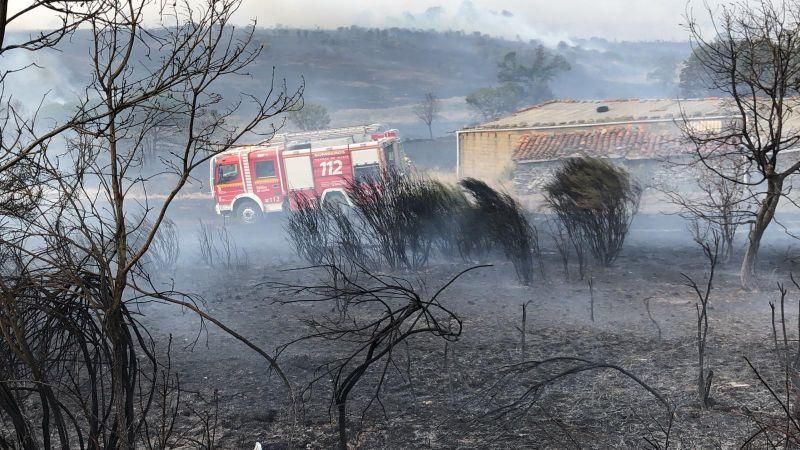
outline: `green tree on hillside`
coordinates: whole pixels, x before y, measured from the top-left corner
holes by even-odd
[[[331,121],[326,108],[322,105],[314,103],[306,103],[300,107],[289,112],[288,118],[293,125],[303,131],[311,131],[323,129],[328,127]]]
[[[498,64],[497,79],[501,86],[490,88],[482,88],[472,92],[466,98],[467,104],[472,108],[485,120],[491,120],[502,114],[515,110],[522,105],[538,103],[553,97],[553,93],[549,84],[560,74],[571,69],[565,57],[555,54],[539,44],[532,52],[520,57],[517,52],[507,52]]]
[[[683,98],[701,98],[713,95],[711,88],[711,82],[696,51],[694,51],[682,64],[680,71],[678,84],[679,96]]]
[[[530,65],[525,65],[520,61],[516,52],[508,52],[498,66],[497,80],[501,83],[513,83],[522,88],[526,100],[531,103],[536,103],[550,98],[554,95],[548,84],[561,73],[570,70],[570,65],[564,57],[558,54],[554,54],[540,44],[527,59],[531,61]]]
[[[647,73],[647,80],[654,83],[664,90],[664,95],[671,97],[675,95],[675,89],[678,82],[678,70],[680,61],[672,57],[665,57],[658,60],[652,70]]]
[[[507,83],[495,88],[481,88],[467,95],[466,102],[483,120],[488,121],[496,118],[504,113],[515,110],[520,106],[521,100],[523,93],[520,87],[514,83]]]

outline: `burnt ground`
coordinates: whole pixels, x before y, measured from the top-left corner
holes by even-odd
[[[585,372],[560,379],[539,391],[534,402],[499,418],[493,411],[517,398],[527,387],[553,372],[532,371],[510,377],[498,385],[504,367],[522,361],[519,329],[523,302],[528,302],[527,361],[567,355],[620,365],[657,390],[677,409],[670,444],[696,448],[739,447],[759,428],[757,422],[781,417],[780,408],[747,365],[746,356],[777,389],[782,383],[773,344],[769,302],[779,300],[776,281],[789,282],[789,273],[795,267],[791,242],[782,239],[779,232],[764,247],[760,261],[762,289],[753,293],[739,289],[736,263],[719,268],[711,298],[707,366],[713,370],[712,409],[702,410],[697,400],[696,299],[681,272],[704,284],[708,269],[701,250],[691,240],[682,224],[673,218],[651,214],[637,219],[622,255],[612,268],[592,268],[586,279],[580,280],[573,266],[570,280],[565,280],[558,256],[544,239],[545,278],[538,273],[533,287],[520,287],[508,262],[464,274],[443,296],[443,303],[464,319],[463,335],[446,349],[443,340],[431,337],[413,338],[395,354],[399,370],[391,370],[378,402],[362,412],[374,391],[374,372],[359,383],[350,403],[350,443],[357,448],[565,448],[650,447],[648,440],[663,445],[667,414],[653,396],[632,381],[609,370]],[[257,440],[266,448],[330,448],[336,445],[336,426],[327,383],[320,383],[305,400],[298,422],[293,425],[287,412],[286,393],[261,357],[212,325],[202,329],[194,314],[165,305],[144,305],[145,322],[157,337],[173,336],[172,364],[189,394],[184,397],[186,407],[216,416],[215,439],[220,448],[252,448]],[[206,211],[176,208],[183,238],[182,263],[168,279],[179,289],[202,295],[206,311],[269,351],[308,332],[302,319],[332,313],[330,305],[278,305],[270,299],[277,293],[264,282],[312,283],[321,275],[308,271],[284,271],[305,264],[292,253],[279,223],[274,221],[249,227],[233,227],[238,245],[249,253],[247,267],[232,269],[205,267],[199,263],[196,246],[197,219]],[[290,347],[278,357],[282,368],[299,388],[312,379],[318,366],[343,352],[346,344],[305,341]],[[437,262],[425,273],[395,274],[419,282],[428,293],[468,266],[462,263]],[[787,305],[790,335],[797,336],[798,290],[790,290]],[[588,277],[593,280],[595,320],[590,321]],[[197,434],[202,427],[186,413],[184,427]],[[661,329],[661,339],[643,304],[648,297],[653,318]]]

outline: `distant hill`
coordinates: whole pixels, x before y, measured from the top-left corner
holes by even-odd
[[[535,48],[539,42],[510,41],[477,33],[424,31],[395,28],[389,29],[372,29],[349,27],[334,30],[274,29],[257,29],[255,39],[264,46],[264,52],[250,71],[258,83],[267,84],[274,65],[278,78],[285,78],[290,87],[305,79],[307,100],[325,105],[329,109],[333,126],[365,122],[385,122],[400,129],[406,137],[421,138],[428,132],[414,116],[410,107],[430,91],[443,100],[443,118],[434,124],[434,134],[441,135],[477,120],[463,100],[470,91],[496,84],[496,63],[509,51],[524,52]],[[660,68],[673,68],[689,54],[688,43],[660,42],[610,42],[598,38],[560,44],[552,50],[563,55],[572,66],[571,70],[551,84],[557,97],[584,98],[649,98],[675,95],[674,86],[667,82],[653,80],[647,75]],[[85,79],[88,56],[85,31],[80,31],[62,48],[62,52],[36,55],[37,61],[46,68],[38,75],[42,80],[32,81],[29,75],[25,81],[51,87],[51,98],[64,102]],[[233,96],[244,90],[252,91],[252,80],[241,78],[230,82],[222,89],[222,94]]]
[[[425,132],[411,112],[411,106],[427,92],[432,92],[444,100],[444,120],[434,127],[438,134],[458,128],[475,119],[462,99],[471,91],[496,84],[496,65],[507,52],[533,50],[539,42],[510,41],[476,33],[423,31],[403,29],[370,29],[351,27],[334,30],[313,30],[281,29],[259,30],[258,37],[267,47],[262,61],[277,65],[278,73],[290,80],[305,76],[308,99],[326,105],[332,112],[334,123],[350,123],[359,119],[369,121],[371,117],[403,126],[407,134],[421,137]],[[572,66],[571,70],[553,83],[554,93],[560,97],[581,98],[660,97],[676,95],[671,88],[648,79],[648,73],[667,63],[676,65],[690,54],[688,43],[660,42],[609,42],[599,38],[561,44],[553,50],[565,56]]]

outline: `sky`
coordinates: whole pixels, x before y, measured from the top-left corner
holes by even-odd
[[[259,26],[270,27],[331,28],[354,25],[369,27],[400,27],[445,30],[477,31],[510,39],[538,39],[554,44],[562,40],[568,41],[573,38],[601,37],[611,40],[686,40],[687,34],[683,26],[687,7],[701,17],[706,2],[713,8],[728,0],[492,0],[243,0],[235,21],[244,24],[255,18]],[[30,29],[55,24],[54,20],[44,14],[33,14],[13,27],[17,29]],[[29,3],[17,0],[18,4]],[[202,0],[188,0],[195,3]]]

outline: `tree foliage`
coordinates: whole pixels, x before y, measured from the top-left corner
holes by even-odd
[[[320,104],[305,102],[300,108],[296,108],[290,111],[288,117],[291,123],[303,131],[313,131],[327,128],[331,120],[329,116],[327,108]]]
[[[516,110],[521,105],[521,101],[523,94],[522,90],[517,84],[511,83],[507,83],[494,88],[481,88],[467,95],[466,102],[482,119],[488,121],[496,118],[505,113]]]
[[[491,88],[481,88],[467,95],[466,100],[467,104],[477,112],[483,120],[491,120],[502,114],[515,110],[521,105],[538,103],[553,97],[553,93],[550,87],[550,82],[563,72],[570,70],[570,65],[562,55],[552,53],[540,44],[533,50],[522,56],[515,52],[507,52],[498,64],[497,80],[501,85]]]
[[[679,69],[680,61],[669,57],[665,57],[658,60],[653,69],[647,73],[647,80],[653,82],[666,92],[670,96],[674,96],[674,91],[679,79]]]
[[[558,54],[554,54],[540,44],[526,59],[530,60],[530,65],[525,65],[518,56],[517,52],[508,52],[498,66],[497,80],[501,83],[513,83],[522,88],[524,99],[530,103],[536,103],[551,98],[553,94],[548,84],[561,73],[570,70],[570,65],[564,57]]]

